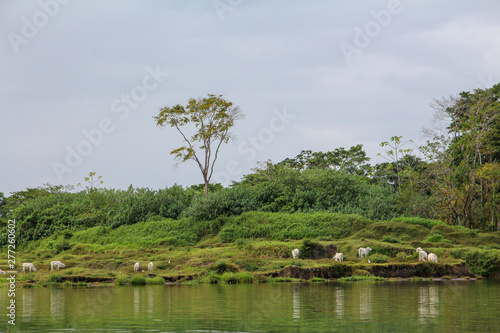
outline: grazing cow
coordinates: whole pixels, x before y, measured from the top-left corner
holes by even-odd
[[[148,265],[148,271],[153,271],[153,262],[150,262]]]
[[[292,255],[293,259],[297,259],[299,255],[299,249],[295,249],[292,251]]]
[[[437,255],[433,253],[429,253],[427,259],[428,257],[428,261],[431,262],[436,262],[437,264],[438,260]]]
[[[416,249],[416,252],[419,252],[419,261],[427,261],[428,256],[427,252],[426,252],[419,247],[419,248]]]
[[[333,256],[333,260],[339,262],[343,262],[343,254],[341,253],[336,253],[334,257]]]
[[[57,267],[57,271],[58,269],[59,271],[60,267],[65,267],[65,263],[64,265],[61,261],[51,261],[51,271],[53,271],[53,268],[56,267]]]
[[[26,269],[29,268],[31,274],[32,270],[36,272],[37,271],[33,263],[23,263],[23,268],[22,272],[25,273]]]
[[[137,261],[134,265],[134,273],[137,273],[139,270],[140,263],[138,262]]]
[[[359,248],[358,250],[358,254],[361,259],[364,257],[365,259],[367,255],[372,249],[369,247],[365,247],[367,248]]]

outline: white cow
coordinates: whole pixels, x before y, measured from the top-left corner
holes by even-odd
[[[58,271],[60,267],[65,267],[65,263],[64,265],[61,261],[51,261],[51,271],[53,271],[53,268],[56,266]]]
[[[0,274],[6,274],[6,272],[1,269],[0,270]]]
[[[134,273],[137,273],[139,270],[140,263],[138,262],[137,261],[134,265]]]
[[[422,249],[420,247],[416,249],[416,252],[419,252],[419,261],[427,261],[428,256],[427,252],[426,252]]]
[[[358,250],[358,254],[360,258],[366,258],[367,254],[372,250],[370,247],[365,247],[367,248],[359,248]]]
[[[150,262],[148,265],[148,271],[153,271],[153,262]]]
[[[299,249],[295,249],[292,251],[292,255],[293,259],[294,259],[298,258],[299,254]]]
[[[33,263],[23,263],[23,268],[22,272],[25,273],[25,271],[28,267],[30,271],[30,274],[32,270],[36,272],[37,271]]]
[[[428,256],[428,261],[431,262],[436,262],[436,263],[438,262],[437,255],[433,253],[429,253]]]
[[[336,253],[334,257],[333,256],[333,260],[339,262],[343,262],[343,254],[341,253]]]

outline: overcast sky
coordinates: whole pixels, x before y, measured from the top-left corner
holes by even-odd
[[[490,86],[500,80],[500,1],[415,0],[367,1],[318,1],[209,0],[205,1],[1,0],[0,5],[0,192],[8,193],[45,184],[76,184],[92,171],[103,177],[105,188],[149,187],[155,189],[169,187],[176,183],[185,186],[202,183],[201,173],[193,161],[178,166],[169,152],[182,144],[180,135],[172,128],[157,128],[153,119],[160,107],[186,103],[188,99],[219,93],[239,107],[247,117],[237,123],[233,131],[238,138],[222,148],[213,181],[229,184],[231,180],[239,180],[261,161],[277,162],[297,155],[301,150],[326,151],[362,144],[373,164],[379,161],[380,143],[396,135],[415,141],[415,146],[424,141],[421,130],[431,125],[433,110],[429,105],[432,99]]]

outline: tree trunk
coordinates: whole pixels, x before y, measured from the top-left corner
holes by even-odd
[[[205,197],[208,197],[209,189],[209,182],[206,178],[204,181],[205,185]]]

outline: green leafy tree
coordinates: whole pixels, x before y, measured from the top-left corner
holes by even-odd
[[[301,170],[313,168],[318,168],[323,169],[328,168],[336,170],[340,170],[352,174],[364,174],[368,169],[367,163],[370,159],[366,155],[366,153],[363,149],[361,144],[349,148],[348,150],[342,147],[334,149],[336,150],[325,152],[313,152],[310,150],[303,150],[294,158],[287,158],[278,164],[293,168],[297,170]]]
[[[213,95],[209,94],[206,98],[189,99],[186,106],[178,105],[171,107],[165,107],[161,108],[159,114],[154,117],[157,126],[162,127],[168,125],[177,129],[183,139],[184,145],[171,151],[170,154],[182,163],[193,159],[197,164],[202,174],[205,187],[205,196],[208,196],[210,182],[218,156],[221,145],[234,137],[230,131],[236,120],[243,118],[243,115],[237,106],[233,106],[233,103],[222,98],[222,95]],[[194,125],[195,129],[194,134],[189,136],[185,128],[186,125]]]
[[[88,184],[83,188],[82,183],[78,183],[77,186],[78,186],[85,189],[85,190],[89,192],[89,193],[92,192],[104,183],[101,176],[96,177],[96,172],[90,172],[88,176],[89,177],[84,177],[84,181]]]
[[[403,169],[401,165],[401,160],[405,157],[413,154],[413,149],[409,148],[402,148],[409,142],[414,142],[411,140],[407,141],[403,141],[401,136],[393,136],[389,141],[385,141],[380,144],[381,147],[386,147],[389,149],[385,150],[386,157],[379,153],[378,155],[384,158],[394,166],[397,178],[397,187],[399,193],[401,189],[402,177]],[[411,169],[407,169],[407,172],[411,172]]]
[[[500,158],[500,83],[488,89],[477,89],[472,92],[462,92],[456,97],[443,98],[435,101],[432,105],[436,112],[434,118],[442,125],[436,129],[425,131],[431,139],[420,150],[426,157],[429,163],[429,180],[428,189],[431,193],[436,203],[435,209],[439,217],[451,224],[487,229],[500,228],[498,220],[498,184],[500,180],[497,172]]]

